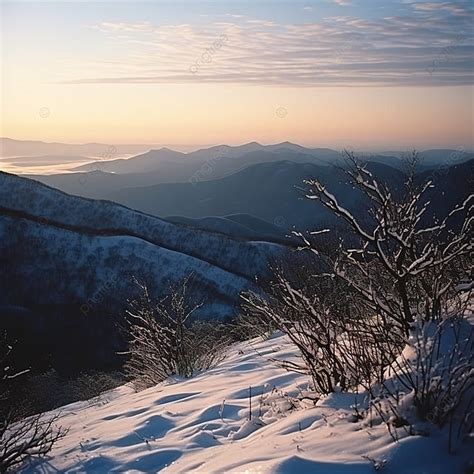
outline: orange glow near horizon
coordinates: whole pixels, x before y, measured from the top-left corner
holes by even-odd
[[[417,147],[472,146],[473,135],[472,87],[414,88],[374,88],[364,87],[291,88],[211,84],[199,85],[56,85],[47,84],[38,88],[7,86],[3,106],[2,136],[18,139],[82,143],[86,142],[172,144],[187,146],[223,143],[236,144],[254,141],[273,143],[287,140],[310,146],[346,147],[351,146],[366,148],[395,146],[405,148]]]

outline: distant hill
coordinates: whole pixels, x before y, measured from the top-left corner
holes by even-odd
[[[75,171],[83,171],[88,172],[95,169],[99,169],[105,172],[122,173],[145,173],[151,171],[156,171],[160,166],[169,165],[179,166],[182,161],[186,158],[186,154],[171,150],[167,148],[162,148],[158,150],[151,150],[132,158],[103,161],[97,161],[72,169]]]
[[[0,136],[0,157],[28,156],[43,156],[47,155],[62,156],[69,156],[76,155],[94,157],[106,157],[108,159],[114,156],[137,154],[153,148],[153,145],[121,144],[103,144],[99,143],[71,144],[52,142],[17,140]]]
[[[333,218],[327,211],[318,204],[304,199],[303,180],[316,177],[326,182],[342,200],[352,208],[361,210],[361,194],[346,184],[347,179],[341,169],[333,167],[287,161],[256,164],[229,176],[220,179],[195,183],[171,183],[124,189],[110,194],[109,199],[154,215],[174,215],[197,219],[209,216],[225,216],[239,214],[251,215],[280,228],[284,232],[295,226],[303,230]],[[383,179],[401,183],[404,177],[400,171],[380,164],[371,164],[372,169],[376,169]]]
[[[127,186],[133,186],[171,182],[199,181],[219,178],[240,170],[249,165],[265,162],[286,160],[331,165],[344,162],[343,152],[325,148],[311,148],[288,142],[266,145],[255,142],[234,146],[223,144],[186,153],[175,151],[167,147],[157,147],[153,145],[131,144],[103,144],[97,143],[77,144],[49,143],[38,141],[25,141],[6,138],[0,138],[0,167],[2,159],[17,157],[31,157],[32,161],[22,160],[15,163],[20,168],[14,172],[22,172],[21,167],[33,169],[35,173],[43,173],[39,168],[47,156],[49,160],[58,159],[58,170],[71,170],[71,156],[84,157],[88,162],[78,162],[79,166],[72,168],[72,172],[88,172],[100,171],[118,174],[129,174],[138,175],[151,172],[154,176],[154,182],[138,183],[129,182]],[[474,156],[472,150],[435,149],[419,151],[420,168],[426,169],[444,165],[448,166],[467,161]],[[356,154],[362,158],[403,169],[405,158],[410,155],[411,151],[394,150],[371,153],[356,151]]]
[[[251,147],[245,145],[246,154],[238,155],[243,147],[216,147],[210,150],[210,155],[205,154],[208,150],[185,154],[166,149],[154,150],[133,158],[107,161],[99,161],[79,167],[80,172],[51,175],[30,175],[30,177],[71,194],[87,197],[103,199],[118,191],[129,188],[168,183],[184,183],[195,184],[228,176],[256,164],[276,162],[284,160],[295,163],[308,163],[321,166],[344,165],[344,159],[342,155],[332,150],[320,149],[302,151],[300,146],[284,144],[285,148],[276,145],[266,146],[256,144]],[[393,167],[402,168],[398,158],[371,156],[370,160],[390,163]],[[247,151],[251,148],[262,148],[254,151]]]
[[[221,179],[196,183],[178,183],[122,189],[109,195],[110,199],[136,209],[155,215],[172,215],[195,219],[202,219],[209,216],[250,215],[269,223],[285,232],[295,227],[304,230],[334,222],[333,216],[317,202],[311,202],[303,198],[303,180],[314,177],[323,181],[342,203],[355,213],[361,214],[367,205],[360,192],[347,183],[347,177],[339,167],[320,166],[309,163],[297,163],[286,161],[258,164],[250,166],[239,172]],[[427,193],[439,215],[443,215],[456,203],[465,199],[472,186],[468,178],[473,176],[473,160],[449,167],[420,172],[417,177],[420,182],[432,178],[436,187]],[[405,180],[403,172],[383,164],[369,162],[369,168],[381,181],[399,189]]]
[[[188,218],[181,216],[172,216],[166,217],[166,220],[178,223],[199,229],[222,233],[236,237],[248,239],[280,242],[287,245],[295,239],[289,238],[286,231],[278,220],[273,224],[247,214],[232,215],[219,217],[205,217],[197,219]]]
[[[237,173],[252,165],[282,161],[297,163],[308,163],[320,166],[342,166],[346,163],[344,155],[333,150],[320,148],[307,148],[288,142],[272,145],[263,145],[253,142],[239,146],[222,145],[187,153],[176,152],[168,148],[148,151],[132,158],[97,160],[75,168],[75,172],[51,175],[30,175],[30,177],[74,195],[102,199],[107,198],[124,189],[170,183],[187,183],[195,185],[204,181],[216,180]],[[474,156],[471,152],[459,150],[427,150],[419,152],[420,162],[417,168],[421,171],[450,166],[467,161]],[[376,154],[372,153],[357,154],[362,160],[389,166],[401,171],[406,170],[406,159],[410,153],[394,151]]]
[[[290,161],[329,165],[340,164],[344,163],[344,153],[325,148],[309,148],[289,142],[270,145],[263,145],[256,142],[252,142],[247,144],[239,146],[222,145],[187,153],[176,152],[167,148],[162,148],[158,150],[151,150],[141,155],[125,159],[105,161],[98,161],[76,167],[74,171],[88,171],[99,169],[105,172],[120,173],[130,173],[161,172],[162,176],[159,182],[183,182],[190,179],[199,180],[215,179],[235,172],[249,165],[266,162],[286,160]],[[444,165],[450,166],[474,158],[474,153],[465,150],[435,149],[418,152],[420,168],[428,168]],[[392,151],[377,153],[356,152],[357,156],[368,161],[381,163],[403,170],[405,160],[410,156],[412,152]],[[176,168],[172,174],[173,164]]]
[[[474,159],[474,152],[463,148],[457,149],[434,149],[422,150],[417,152],[420,168],[430,168],[442,166],[447,167],[462,163]],[[399,151],[388,151],[379,153],[380,156],[386,156],[397,157],[402,161],[411,155],[413,151],[407,151],[403,152]]]
[[[284,150],[278,152],[260,151],[253,151],[238,157],[220,156],[204,161],[194,161],[187,155],[165,150],[154,150],[134,158],[99,162],[79,167],[83,172],[52,175],[29,175],[30,178],[37,180],[68,193],[80,196],[102,199],[107,198],[114,192],[128,188],[166,183],[186,183],[194,185],[201,182],[212,180],[233,174],[255,164],[279,161],[283,159],[296,163],[317,163],[323,166],[330,164],[312,155]]]
[[[154,173],[157,182],[193,182],[219,178],[240,170],[250,165],[266,162],[285,160],[297,162],[311,162],[321,164],[333,164],[341,160],[342,155],[336,152],[329,153],[325,152],[321,154],[302,147],[286,148],[280,148],[276,146],[265,146],[257,144],[253,146],[232,147],[228,146],[217,147],[186,154],[166,149],[153,150],[133,158],[107,161],[98,161],[77,167],[73,171],[89,172],[96,170],[118,174],[131,174]]]

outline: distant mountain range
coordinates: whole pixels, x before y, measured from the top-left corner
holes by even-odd
[[[89,171],[94,168],[98,168],[105,172],[122,173],[143,173],[153,171],[164,171],[171,165],[184,167],[187,172],[198,173],[197,179],[202,179],[209,175],[213,177],[219,177],[242,168],[251,164],[277,160],[289,155],[292,160],[302,162],[315,162],[332,164],[341,158],[341,153],[328,149],[310,149],[288,142],[272,145],[262,145],[256,142],[252,142],[241,146],[233,146],[223,145],[199,150],[185,154],[165,148],[149,151],[132,159],[123,159],[104,162],[96,162],[78,167],[75,171]],[[184,180],[193,176],[184,177]]]
[[[189,184],[201,189],[203,182],[214,181],[234,174],[254,165],[285,161],[294,163],[325,167],[344,164],[344,155],[333,150],[317,148],[313,149],[303,147],[288,142],[265,146],[255,142],[235,147],[225,145],[196,151],[191,153],[181,153],[165,148],[150,151],[132,158],[106,161],[102,160],[78,167],[79,172],[51,175],[30,175],[30,177],[71,194],[98,199],[117,199],[121,202],[125,202],[124,194],[126,189],[174,183]],[[468,152],[453,150],[429,150],[420,153],[420,172],[440,167],[444,168],[472,159],[474,154]],[[405,165],[399,151],[397,156],[378,154],[363,155],[362,158],[371,162],[384,164],[398,170],[403,170]],[[153,201],[147,204],[157,215],[182,215],[180,206],[175,207]],[[227,209],[230,212],[215,214],[219,216],[236,213],[249,213],[240,209]],[[194,213],[182,214],[187,217],[207,217],[214,214]],[[287,184],[291,186],[298,182],[289,180]],[[126,205],[134,205],[136,197]],[[159,195],[165,202],[167,196]]]
[[[305,230],[331,221],[332,217],[323,207],[303,199],[301,188],[304,179],[316,177],[324,181],[340,198],[343,203],[356,212],[363,210],[360,193],[347,184],[347,179],[340,167],[286,160],[268,162],[250,165],[237,172],[218,179],[190,182],[147,184],[156,180],[153,174],[116,174],[97,172],[80,175],[64,175],[34,178],[70,192],[97,198],[106,198],[146,213],[165,217],[172,216],[175,221],[205,229],[221,231],[233,235],[265,238],[283,236],[294,227]],[[472,171],[472,160],[458,165],[433,169],[422,168],[419,173],[420,180],[433,174],[436,185],[453,185],[452,193],[442,198],[437,192],[433,192],[433,199],[437,201],[441,210],[450,199],[456,200],[467,193],[468,182],[466,178]],[[369,162],[369,166],[381,179],[390,184],[400,186],[405,178],[402,170],[377,162]],[[260,224],[255,226],[248,220],[250,228],[245,230],[224,218],[231,215],[247,215],[260,220]],[[267,230],[262,233],[262,224],[267,226]]]
[[[106,162],[97,161],[77,167],[74,171],[88,171],[99,169],[104,172],[121,173],[141,173],[159,171],[160,166],[166,169],[169,164],[180,166],[184,165],[187,171],[197,165],[208,165],[210,169],[194,170],[202,174],[201,179],[206,179],[206,170],[212,179],[223,176],[249,165],[263,162],[285,160],[330,165],[339,164],[344,161],[344,153],[326,148],[308,148],[289,142],[284,142],[272,145],[263,145],[255,142],[239,146],[222,145],[187,153],[181,153],[165,148],[150,151],[130,159],[110,160]],[[435,149],[418,151],[420,168],[438,166],[443,163],[449,166],[474,158],[474,153],[461,149],[457,150],[447,149]],[[378,162],[398,168],[402,167],[406,158],[413,152],[391,151],[387,152],[367,153],[359,152],[358,156],[373,162]]]
[[[345,184],[346,179],[340,169],[345,163],[344,155],[331,149],[307,148],[288,142],[267,146],[253,142],[240,146],[218,146],[187,153],[181,153],[165,148],[150,151],[132,158],[106,161],[101,160],[79,167],[77,172],[52,175],[31,175],[30,177],[71,194],[97,199],[108,199],[156,216],[169,217],[173,222],[241,238],[263,239],[281,242],[293,227],[304,229],[328,223],[332,218],[324,208],[304,201],[301,192],[296,189],[307,177],[319,177],[341,195],[342,200],[355,210],[360,209],[358,193]],[[463,150],[427,150],[419,153],[419,173],[421,177],[433,173],[436,178],[444,177],[447,169],[473,159],[473,154]],[[404,158],[410,154],[395,151],[361,156],[388,182],[401,184],[406,165]],[[235,215],[245,216],[246,224],[227,218]],[[456,198],[464,192],[462,187],[450,195]]]
[[[58,169],[77,172],[90,172],[100,171],[112,173],[141,175],[145,173],[153,173],[153,180],[139,185],[146,185],[169,182],[199,181],[219,178],[238,171],[247,166],[263,162],[287,160],[317,164],[335,164],[343,161],[342,153],[331,149],[306,147],[286,141],[278,144],[268,145],[253,142],[238,146],[220,145],[184,153],[164,147],[158,148],[153,145],[110,145],[97,143],[79,144],[48,143],[37,141],[23,141],[0,137],[0,163],[5,160],[16,165],[15,172],[21,172],[22,167],[35,169],[48,163],[55,162],[63,164]],[[456,150],[444,149],[424,150],[419,153],[421,169],[439,166],[444,164],[449,166],[473,158],[473,151],[461,149]],[[403,168],[403,159],[411,153],[396,150],[371,153],[357,152],[357,154],[371,161],[378,162],[397,168]],[[79,165],[74,167],[71,157],[75,157]],[[27,161],[27,156],[33,160]],[[50,173],[49,168],[45,173]]]
[[[127,187],[145,186],[163,183],[187,183],[194,184],[227,176],[255,164],[285,160],[297,163],[315,163],[326,166],[342,161],[342,155],[332,150],[309,150],[305,153],[287,148],[291,143],[266,147],[258,144],[250,144],[239,147],[217,147],[186,154],[166,149],[154,150],[132,158],[107,161],[98,161],[76,168],[77,173],[70,173],[46,176],[38,175],[29,175],[33,178],[69,193],[94,198],[108,198],[112,193]]]

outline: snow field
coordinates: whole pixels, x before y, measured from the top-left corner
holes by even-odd
[[[266,341],[255,340],[237,344],[231,348],[226,359],[216,367],[191,379],[172,378],[165,383],[138,393],[129,386],[120,387],[92,401],[75,403],[62,408],[62,426],[71,428],[68,435],[57,444],[45,462],[25,467],[24,472],[91,472],[244,473],[280,473],[369,474],[382,467],[385,474],[445,474],[465,472],[466,457],[448,455],[443,432],[433,432],[429,437],[400,435],[401,441],[395,445],[383,424],[370,427],[367,421],[355,418],[353,406],[363,402],[364,394],[335,393],[314,403],[308,390],[308,376],[286,372],[272,360],[297,356],[295,349],[282,335],[277,335]],[[249,415],[249,386],[252,391],[252,420]]]

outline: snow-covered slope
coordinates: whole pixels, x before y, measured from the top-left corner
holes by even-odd
[[[388,474],[442,474],[467,472],[467,457],[447,454],[446,440],[441,432],[433,432],[428,436],[407,436],[394,444],[384,425],[369,426],[366,421],[355,421],[353,407],[358,398],[351,394],[336,393],[315,403],[291,398],[307,394],[307,376],[285,372],[270,360],[296,357],[295,348],[282,336],[277,335],[268,341],[252,341],[239,344],[231,348],[227,358],[217,367],[188,380],[174,379],[136,394],[128,385],[112,391],[95,400],[77,403],[62,408],[62,426],[71,428],[66,437],[54,448],[50,459],[43,463],[27,466],[24,472],[76,472],[99,473],[111,472],[228,473],[272,473],[373,474],[375,466]],[[251,419],[249,401],[250,387],[252,392]]]
[[[0,220],[1,251],[13,258],[9,273],[18,285],[10,291],[24,297],[10,302],[45,305],[52,304],[76,304],[82,307],[87,315],[91,313],[91,305],[108,306],[117,309],[126,304],[126,298],[131,296],[131,276],[148,283],[156,296],[166,291],[170,284],[193,274],[193,294],[197,301],[206,301],[203,316],[217,318],[232,314],[232,307],[238,299],[239,292],[252,285],[247,279],[192,256],[152,244],[134,236],[120,235],[103,236],[73,231],[28,220],[3,216]],[[26,245],[18,245],[16,237],[23,239]]]
[[[265,273],[268,257],[273,256],[284,249],[272,243],[246,241],[171,223],[161,219],[138,212],[108,201],[96,201],[69,195],[32,180],[0,172],[0,208],[18,211],[41,218],[44,225],[50,222],[74,227],[137,237],[148,242],[168,249],[195,257],[252,280],[257,275]]]

